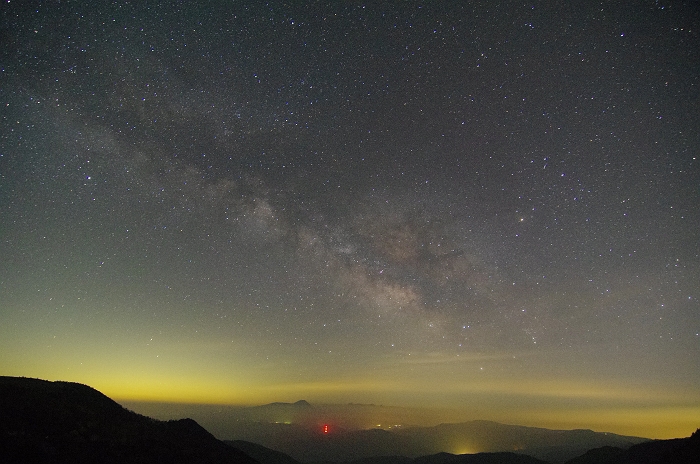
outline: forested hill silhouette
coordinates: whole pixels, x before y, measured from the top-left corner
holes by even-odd
[[[0,455],[3,463],[166,463],[183,463],[252,464],[257,462],[241,451],[218,440],[194,421],[190,419],[162,422],[131,412],[98,391],[85,385],[67,382],[53,382],[35,379],[0,376]]]
[[[700,463],[700,428],[689,437],[685,438],[662,440],[655,440],[635,445],[626,450],[610,447],[593,449],[581,456],[570,460],[565,464],[695,464]]]

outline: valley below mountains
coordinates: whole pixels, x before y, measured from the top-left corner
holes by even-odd
[[[443,424],[428,427],[390,426],[361,429],[352,428],[338,416],[339,411],[366,410],[373,405],[352,405],[336,408],[326,405],[316,406],[303,401],[228,410],[227,427],[212,434],[193,419],[158,420],[133,412],[94,389],[82,384],[13,377],[0,377],[0,455],[4,463],[201,463],[279,464],[347,462],[367,464],[547,463],[551,464],[638,463],[700,463],[700,433],[696,432],[690,437],[671,440],[655,440],[582,430],[553,430],[480,421]]]

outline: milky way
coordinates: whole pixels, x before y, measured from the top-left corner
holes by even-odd
[[[100,5],[69,2],[6,2],[1,8],[0,271],[0,370],[3,374],[80,381],[121,399],[248,404],[275,401],[361,402],[451,408],[469,417],[670,437],[693,432],[700,416],[700,187],[699,148],[700,11],[694,3],[641,1],[629,8],[612,1],[571,7],[564,3],[394,3],[172,2]]]

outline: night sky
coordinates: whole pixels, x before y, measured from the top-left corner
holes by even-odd
[[[198,403],[251,404],[304,399],[318,403],[365,403],[459,410],[465,418],[550,427],[585,428],[655,437],[687,436],[700,425],[700,9],[698,1],[275,2],[249,1],[150,2],[3,1],[0,13],[0,374],[83,382],[116,399]]]

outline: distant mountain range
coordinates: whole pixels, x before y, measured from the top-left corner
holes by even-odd
[[[388,464],[404,464],[428,458],[443,459],[461,455],[456,462],[465,459],[491,459],[488,455],[507,451],[520,456],[527,455],[552,464],[564,464],[575,458],[582,459],[579,464],[617,462],[626,463],[652,463],[638,449],[648,449],[651,455],[663,455],[665,451],[654,451],[676,446],[690,446],[688,453],[694,456],[700,456],[698,452],[692,451],[692,439],[654,441],[644,438],[581,430],[557,430],[501,424],[487,421],[442,424],[430,427],[393,426],[385,428],[356,429],[357,424],[367,423],[367,417],[389,417],[400,423],[402,418],[413,417],[414,413],[404,408],[357,404],[341,405],[313,405],[303,400],[295,403],[274,403],[229,411],[227,419],[217,422],[217,436],[232,438],[239,445],[243,442],[253,442],[289,455],[299,462],[351,462],[355,464],[379,463]],[[324,419],[329,425],[329,433],[323,433]],[[674,457],[667,457],[657,462],[673,462]],[[267,462],[253,453],[248,453],[263,462]],[[700,463],[700,459],[688,461]]]
[[[635,444],[643,443],[649,439],[583,430],[563,431],[501,424],[487,421],[476,421],[454,424],[443,424],[432,427],[415,427],[387,430],[379,429],[359,430],[333,429],[325,434],[319,426],[310,427],[306,425],[244,421],[238,421],[229,432],[234,439],[257,443],[282,452],[301,462],[330,462],[360,460],[376,456],[401,456],[413,458],[445,452],[457,454],[484,452],[500,452],[509,451],[534,457],[555,464],[563,463],[592,449],[606,446],[624,450]]]
[[[343,462],[354,464],[539,464],[545,463],[590,464],[623,464],[700,463],[700,431],[685,439],[650,441],[645,439],[582,430],[562,431],[507,425],[484,421],[413,428],[354,430],[339,428],[325,429],[323,424],[291,424],[241,420],[231,432],[238,440],[221,442],[192,419],[159,421],[130,411],[94,389],[80,384],[0,376],[0,463],[198,463],[283,464]],[[316,407],[302,400],[296,403],[275,403],[259,407],[258,411],[283,410],[310,410]]]

